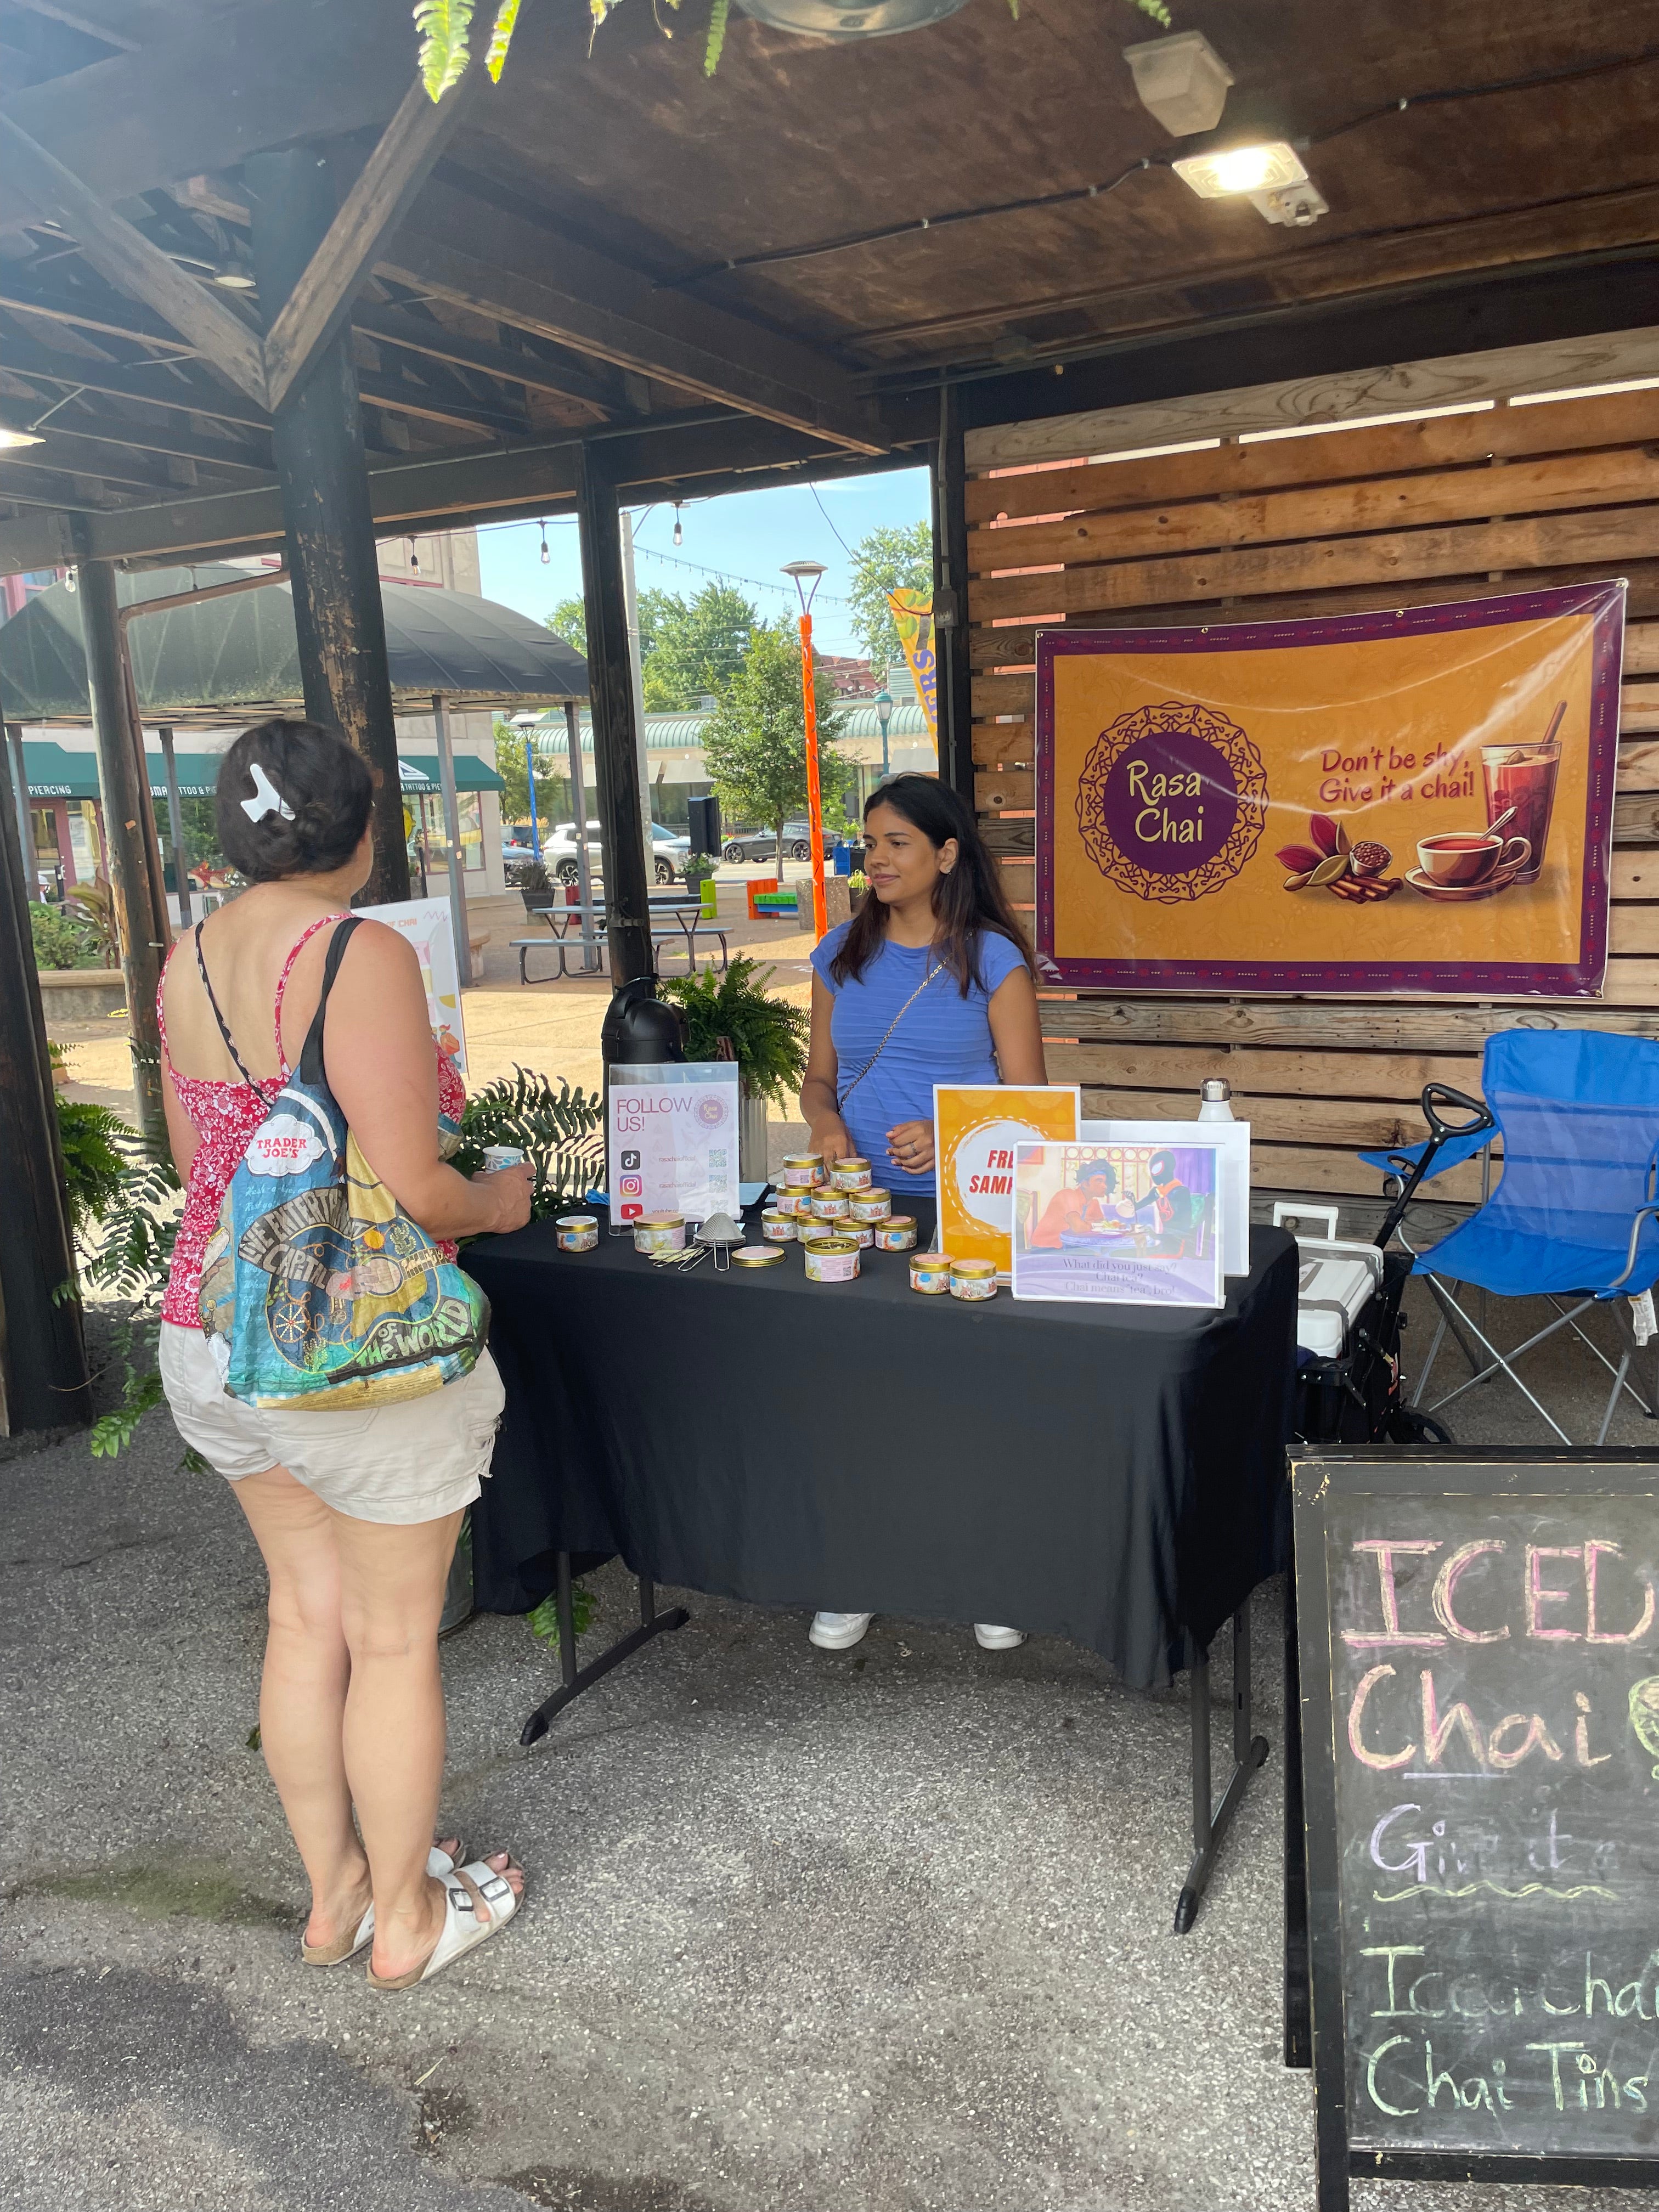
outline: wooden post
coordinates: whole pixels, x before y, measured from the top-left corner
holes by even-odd
[[[157,936],[156,891],[150,877],[150,852],[155,833],[148,786],[137,735],[131,727],[113,572],[108,562],[81,558],[76,564],[77,593],[98,759],[106,861],[127,994],[130,1037],[138,1126],[147,1139],[166,1142],[155,1000],[166,942]]]
[[[91,1404],[80,1305],[73,1301],[54,1303],[56,1292],[74,1277],[74,1263],[63,1161],[27,907],[33,892],[33,854],[21,847],[15,810],[0,806],[0,1436],[90,1419]]]
[[[954,387],[941,388],[939,429],[933,475],[935,591],[933,599],[939,778],[973,805],[975,790],[970,719],[967,522],[965,513],[965,454],[959,404]]]
[[[597,795],[612,978],[619,985],[654,972],[646,860],[641,827],[643,804],[629,653],[617,486],[606,471],[601,449],[585,445],[578,453],[577,503],[583,573],[591,714],[593,726]]]
[[[331,337],[273,416],[273,443],[284,517],[306,710],[311,719],[338,730],[364,757],[375,777],[374,872],[360,899],[363,904],[403,901],[410,896],[395,725],[360,406],[347,331]],[[255,269],[270,316],[293,292],[337,211],[331,172],[314,149],[297,148],[258,156],[246,165],[245,178],[255,198],[252,236]]]
[[[186,848],[177,780],[173,727],[161,725],[158,732],[164,765],[171,839],[179,900],[181,927],[188,929],[191,923],[191,898]]]

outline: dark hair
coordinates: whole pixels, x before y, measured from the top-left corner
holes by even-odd
[[[957,979],[964,997],[973,984],[982,986],[975,939],[981,931],[1001,935],[1014,945],[1035,977],[1033,957],[1003,888],[1000,872],[988,853],[966,802],[952,789],[932,776],[909,772],[892,778],[871,793],[862,811],[866,818],[878,806],[891,806],[937,849],[953,838],[958,843],[958,860],[951,872],[938,878],[932,893],[938,953]],[[870,895],[853,918],[842,945],[830,963],[830,973],[838,985],[859,977],[881,945],[886,927],[885,908]]]
[[[278,717],[249,729],[236,739],[224,756],[216,787],[216,816],[219,842],[226,858],[251,884],[331,871],[343,866],[355,852],[369,822],[374,791],[372,774],[362,756],[337,734],[313,722]],[[270,810],[259,821],[250,820],[242,803],[258,795],[252,770],[257,764],[290,814]]]
[[[1097,1178],[1104,1178],[1109,1191],[1116,1188],[1117,1179],[1115,1170],[1109,1162],[1097,1160],[1086,1164],[1079,1170],[1077,1178],[1077,1187],[1081,1188]]]

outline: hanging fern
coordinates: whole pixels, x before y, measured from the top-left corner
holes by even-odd
[[[501,0],[486,55],[485,66],[492,82],[499,83],[519,15],[521,0]]]
[[[464,75],[469,58],[469,33],[476,0],[416,0],[412,12],[420,39],[418,66],[426,91],[434,105]]]
[[[546,1078],[515,1066],[514,1077],[492,1081],[468,1101],[462,1117],[461,1142],[451,1162],[460,1172],[471,1174],[482,1170],[485,1146],[510,1144],[522,1149],[536,1176],[532,1218],[539,1218],[580,1201],[605,1176],[603,1097],[562,1083],[556,1091]]]
[[[711,77],[716,71],[723,48],[727,24],[729,0],[713,0],[703,64],[705,75]]]

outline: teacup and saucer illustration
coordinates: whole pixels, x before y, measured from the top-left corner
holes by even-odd
[[[1501,826],[1481,831],[1451,831],[1427,837],[1418,843],[1419,866],[1407,872],[1405,882],[1424,896],[1441,901],[1465,901],[1492,896],[1507,888],[1525,874],[1532,857],[1532,846],[1526,837],[1504,837]]]

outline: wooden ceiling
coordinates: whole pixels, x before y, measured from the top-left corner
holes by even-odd
[[[658,491],[905,460],[935,428],[940,379],[981,380],[980,418],[1092,404],[1089,364],[1146,348],[1271,325],[1283,374],[1317,315],[1373,309],[1383,331],[1404,303],[1602,267],[1607,324],[1644,319],[1659,240],[1659,161],[1650,129],[1659,81],[1659,20],[1650,0],[1576,9],[1543,0],[1200,0],[1176,6],[1176,27],[1204,29],[1236,73],[1230,114],[1267,102],[1297,139],[1330,211],[1310,230],[1276,229],[1246,204],[1200,202],[1166,167],[1179,147],[1139,105],[1121,51],[1151,27],[1121,0],[975,0],[948,22],[902,37],[829,47],[775,33],[734,13],[716,77],[701,68],[707,0],[619,5],[592,41],[580,0],[526,0],[502,83],[477,87],[411,211],[384,248],[351,319],[378,513],[386,522],[560,507],[570,497],[578,441],[605,436],[624,482]],[[257,331],[268,302],[214,282],[248,264],[248,157],[295,140],[318,143],[348,185],[410,86],[415,52],[407,0],[0,0],[0,112]],[[138,562],[279,535],[268,418],[157,313],[90,269],[70,228],[41,221],[0,159],[0,424],[35,429],[44,442],[0,457],[0,569],[65,557],[70,515],[96,550]],[[806,252],[927,217],[900,235]]]

